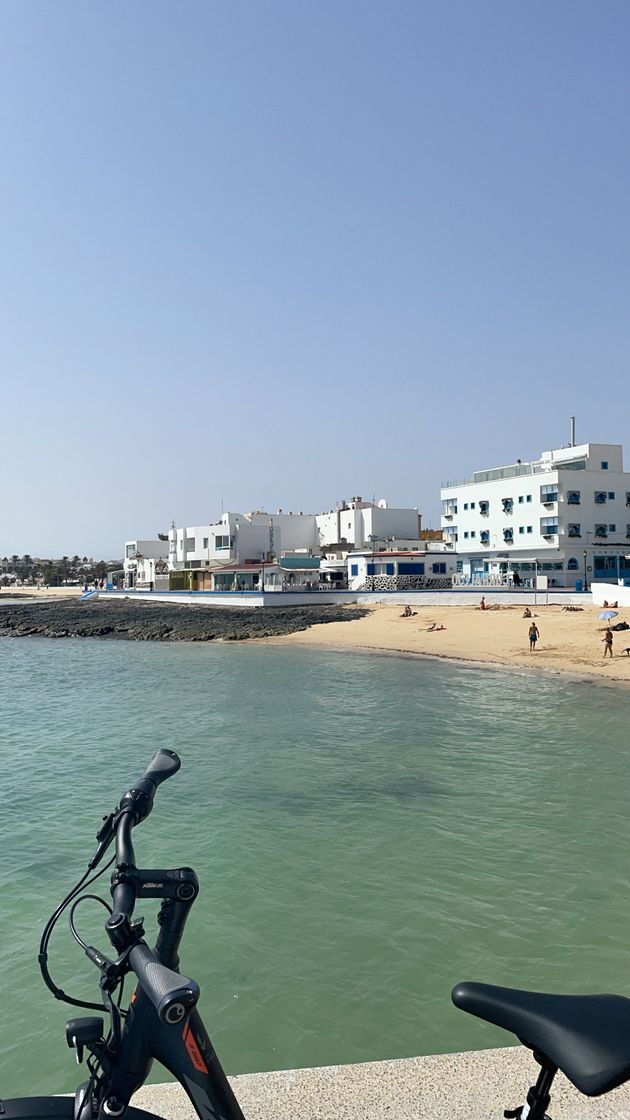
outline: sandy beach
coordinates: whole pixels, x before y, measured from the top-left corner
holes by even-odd
[[[49,587],[45,586],[35,587],[24,585],[0,588],[0,602],[4,600],[18,602],[22,600],[53,601],[77,598],[83,593],[83,587],[75,586]]]
[[[482,612],[476,605],[417,608],[417,614],[410,618],[401,618],[401,606],[377,605],[362,619],[313,627],[308,631],[271,639],[275,642],[332,648],[361,649],[489,664],[501,667],[523,667],[619,682],[630,682],[630,656],[623,652],[630,645],[630,631],[614,632],[613,658],[603,658],[603,622],[598,619],[601,607],[587,606],[581,611],[568,611],[557,605],[532,608],[541,635],[535,652],[529,653],[528,631],[531,620],[523,617],[524,606],[490,607]],[[630,621],[630,609],[619,611],[613,622]],[[446,629],[428,632],[428,627],[433,623]]]

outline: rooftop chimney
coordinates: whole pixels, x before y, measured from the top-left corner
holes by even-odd
[[[570,416],[570,442],[569,446],[573,447],[576,446],[576,430],[575,428],[576,420],[575,416]]]

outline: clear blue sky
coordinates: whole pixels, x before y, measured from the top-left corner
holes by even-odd
[[[212,519],[224,508],[319,511],[357,493],[420,507],[427,523],[439,524],[439,483],[482,467],[527,458],[567,441],[569,414],[578,416],[578,440],[628,442],[629,381],[630,7],[625,0],[490,0],[254,2],[131,0],[127,3],[4,0],[0,8],[0,355],[3,399],[0,553],[121,555],[123,539]]]

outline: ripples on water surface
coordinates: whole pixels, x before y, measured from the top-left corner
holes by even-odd
[[[63,1023],[74,1012],[53,1000],[40,980],[35,956],[43,923],[92,853],[97,823],[160,745],[182,753],[183,770],[159,791],[153,816],[136,832],[138,862],[149,867],[193,864],[203,886],[183,943],[182,967],[202,983],[202,1016],[229,1072],[366,1060],[493,1045],[508,1039],[450,1008],[449,988],[462,977],[556,990],[623,990],[629,955],[627,702],[625,692],[523,674],[473,670],[416,660],[263,646],[207,646],[15,639],[0,641],[1,749],[4,784],[2,824],[0,979],[4,1007],[0,1043],[0,1093],[73,1090],[78,1079],[63,1037]],[[66,990],[94,999],[96,975],[63,925],[52,943],[52,974]],[[100,910],[87,904],[78,924],[94,943],[106,947]],[[140,912],[152,918],[157,904],[144,903]],[[37,1085],[32,1082],[32,1053],[37,1052]]]

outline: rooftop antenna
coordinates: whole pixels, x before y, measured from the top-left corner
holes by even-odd
[[[571,415],[570,420],[570,442],[569,446],[573,447],[576,446],[576,417]]]

